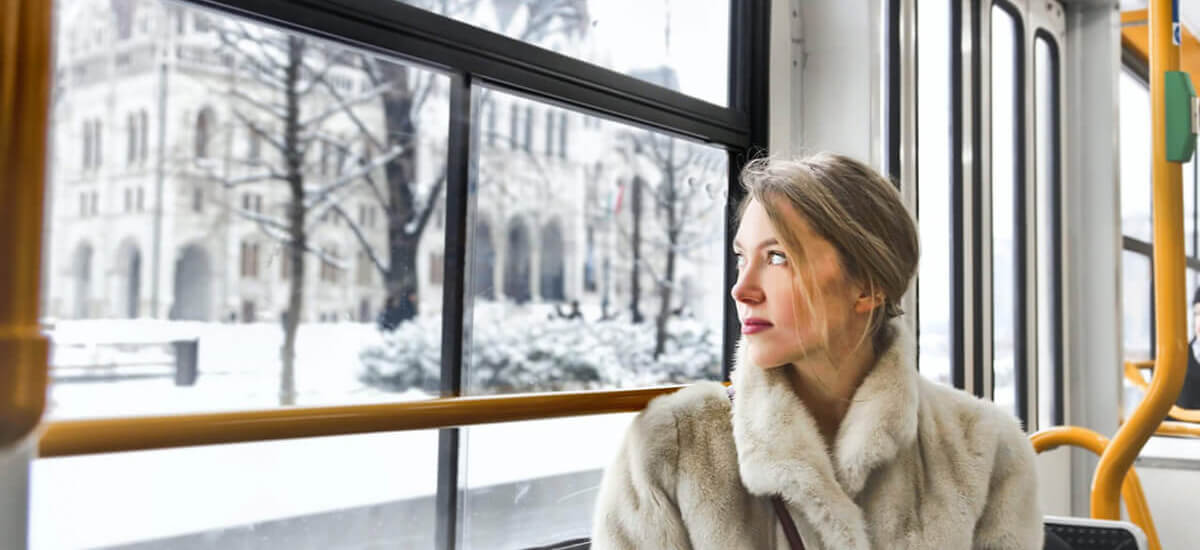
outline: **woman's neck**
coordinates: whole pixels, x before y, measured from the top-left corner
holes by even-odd
[[[792,389],[813,417],[827,445],[831,450],[842,420],[847,412],[855,392],[875,363],[875,351],[870,337],[860,342],[856,337],[850,346],[838,346],[842,349],[829,349],[787,367]]]

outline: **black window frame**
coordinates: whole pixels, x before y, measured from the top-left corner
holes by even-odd
[[[1027,229],[1030,217],[1026,215],[1031,206],[1026,190],[1027,184],[1027,131],[1028,125],[1026,88],[1028,57],[1026,46],[1027,24],[1025,15],[1014,5],[1006,0],[992,0],[993,14],[996,7],[1011,17],[1015,30],[1013,55],[1015,79],[1012,83],[1013,91],[1014,132],[1013,149],[1013,227],[1014,231],[1013,272],[1013,372],[1016,415],[1025,427],[1030,425],[1029,411],[1028,368],[1030,342],[1028,338],[1030,315],[1028,295],[1027,274],[1031,267],[1027,261],[1031,232]],[[992,355],[989,367],[992,371],[990,393],[994,397],[996,356],[995,352],[996,316],[996,279],[994,239],[988,248],[992,256],[991,267],[991,296],[992,333],[986,336],[992,340]],[[995,183],[989,176],[988,195],[994,198]],[[989,41],[988,51],[994,60],[996,55]],[[999,144],[990,139],[992,152],[996,151]],[[988,238],[993,239],[995,222],[993,218],[993,230],[988,232]],[[995,22],[989,19],[989,24],[994,28]],[[994,89],[996,82],[988,81]],[[993,167],[996,158],[990,157]]]
[[[770,4],[767,0],[730,0],[728,107],[718,106],[688,95],[393,0],[186,0],[187,4],[213,9],[289,30],[335,41],[444,72],[450,76],[450,123],[448,139],[443,300],[442,396],[457,396],[463,391],[463,335],[472,320],[464,317],[465,283],[468,195],[472,149],[479,146],[470,139],[477,104],[471,94],[479,85],[494,87],[576,111],[604,117],[724,148],[728,153],[728,189],[726,209],[725,288],[731,287],[737,278],[731,251],[736,206],[745,194],[736,181],[745,163],[767,153]],[[462,489],[459,485],[460,431],[453,428],[439,431],[439,463],[435,542],[439,550],[457,548]],[[722,375],[728,381],[738,332],[733,300],[725,295]],[[511,135],[514,150],[517,146],[517,135]],[[529,147],[529,131],[522,146]]]
[[[958,389],[967,389],[968,368],[972,369],[973,393],[983,398],[984,353],[981,343],[990,338],[980,317],[984,303],[980,286],[991,273],[985,273],[981,254],[967,257],[967,242],[975,252],[982,250],[983,240],[992,236],[984,231],[982,193],[991,191],[983,188],[983,133],[981,121],[985,111],[981,91],[984,48],[978,47],[991,30],[983,28],[983,9],[999,6],[1015,18],[1019,35],[1016,39],[1017,54],[1016,113],[1017,200],[1014,210],[1017,273],[1036,268],[1025,260],[1027,247],[1035,246],[1034,233],[1026,229],[1030,199],[1026,194],[1027,134],[1028,120],[1025,91],[1031,53],[1026,46],[1026,38],[1031,31],[1035,40],[1046,39],[1058,70],[1053,73],[1052,92],[1056,107],[1053,127],[1054,175],[1051,224],[1054,249],[1052,320],[1054,324],[1054,424],[1064,423],[1064,365],[1063,316],[1062,175],[1061,46],[1055,36],[1042,27],[1030,25],[1022,11],[1008,0],[949,1],[950,31],[950,105],[952,266],[968,266],[951,270],[951,384]],[[902,173],[901,149],[904,138],[900,121],[903,108],[901,22],[903,3],[899,0],[888,0],[885,5],[887,18],[884,37],[886,68],[885,132],[887,173],[899,185],[917,185],[914,174]],[[1015,319],[1015,379],[1019,416],[1029,426],[1030,399],[1028,378],[1037,374],[1021,366],[1029,357],[1026,330],[1037,310],[1030,311],[1025,276],[1018,276]],[[920,69],[915,58],[907,61],[919,77]],[[960,46],[968,39],[974,46],[965,54]],[[967,170],[964,154],[967,150],[974,161]],[[919,155],[914,154],[913,167],[919,174]],[[919,128],[912,147],[920,147]],[[920,48],[919,35],[915,34],[913,48]],[[964,83],[964,70],[969,70],[970,80]],[[967,305],[976,315],[966,318]],[[975,290],[968,295],[968,277]],[[975,342],[968,356],[967,340]],[[967,133],[966,117],[973,121]],[[916,97],[908,103],[919,105]],[[1200,271],[1200,257],[1195,266]]]
[[[1051,424],[1056,425],[1065,425],[1065,354],[1063,312],[1064,302],[1063,274],[1064,259],[1062,212],[1063,184],[1062,127],[1063,123],[1062,104],[1062,54],[1057,38],[1043,27],[1034,30],[1033,51],[1034,71],[1038,70],[1036,63],[1036,50],[1038,41],[1043,41],[1046,45],[1053,68],[1050,72],[1049,93],[1055,109],[1050,131],[1052,174],[1050,204],[1044,205],[1037,203],[1039,208],[1047,208],[1051,211],[1050,224],[1053,262],[1051,283],[1054,293],[1051,303],[1051,315],[1052,329],[1056,339],[1052,342],[1053,374],[1053,408],[1050,415]],[[1036,97],[1038,90],[1035,76],[1033,91]],[[1035,405],[1040,408],[1040,399],[1035,396]],[[1044,391],[1039,382],[1038,389],[1039,393]],[[1039,339],[1038,346],[1044,345]]]

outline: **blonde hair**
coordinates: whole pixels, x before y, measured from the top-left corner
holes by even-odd
[[[804,218],[818,234],[834,246],[846,273],[866,286],[872,296],[882,295],[883,305],[872,310],[867,332],[873,335],[877,349],[885,339],[886,320],[902,314],[899,302],[916,270],[919,253],[918,234],[913,220],[894,185],[865,164],[845,156],[831,153],[820,153],[795,160],[758,159],[748,163],[741,173],[741,184],[747,192],[736,213],[739,224],[749,203],[756,200],[762,205],[786,252],[793,258],[806,258],[804,245],[797,230],[787,222],[785,204]],[[793,282],[812,307],[813,295],[797,273]]]

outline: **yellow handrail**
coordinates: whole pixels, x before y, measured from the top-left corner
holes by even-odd
[[[246,411],[169,416],[60,421],[50,422],[39,441],[39,456],[44,458],[189,446],[422,429],[433,429],[492,423],[640,411],[655,397],[678,390],[682,385],[658,388],[505,396],[459,397],[400,403]]]
[[[1200,426],[1189,422],[1178,422],[1164,421],[1155,431],[1155,435],[1175,436],[1179,436],[1196,438],[1200,438]]]
[[[0,267],[0,339],[0,449],[24,438],[37,426],[44,410],[47,380],[48,340],[39,333],[38,317],[44,183],[51,65],[51,11],[53,2],[38,0],[6,0],[0,3]]]
[[[1102,457],[1110,443],[1107,438],[1091,430],[1078,427],[1055,427],[1039,431],[1029,437],[1037,454],[1064,445],[1081,447]],[[1146,533],[1151,550],[1161,550],[1157,532],[1147,505],[1139,479],[1135,470],[1131,467],[1124,479],[1121,490],[1130,519]]]
[[[1124,372],[1125,379],[1144,392],[1148,391],[1149,384],[1141,373],[1141,369],[1154,368],[1154,361],[1150,360],[1144,360],[1142,361],[1126,361]],[[1200,410],[1188,409],[1182,408],[1176,405],[1171,405],[1169,412],[1170,417],[1180,420],[1188,422],[1200,423]]]
[[[1154,247],[1153,255],[1158,371],[1151,382],[1145,398],[1126,423],[1119,428],[1110,447],[1102,454],[1094,476],[1091,495],[1091,516],[1100,519],[1120,520],[1119,491],[1121,482],[1140,450],[1164,419],[1181,390],[1185,374],[1186,324],[1184,313],[1184,269],[1181,166],[1166,160],[1165,151],[1166,144],[1164,87],[1165,73],[1179,68],[1179,47],[1172,44],[1171,0],[1151,0],[1149,29],[1151,42],[1150,73],[1152,160]]]

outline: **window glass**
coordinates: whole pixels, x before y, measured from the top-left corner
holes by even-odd
[[[1122,253],[1123,271],[1122,277],[1123,305],[1124,357],[1128,360],[1142,360],[1152,358],[1151,347],[1151,328],[1152,324],[1151,305],[1151,257],[1124,249]]]
[[[421,398],[437,392],[440,369],[414,371],[407,379],[393,376],[404,365],[440,357],[442,292],[416,261],[443,250],[443,231],[422,222],[424,213],[444,202],[449,79],[429,70],[213,12],[203,19],[208,32],[179,35],[176,25],[121,40],[114,31],[104,33],[105,46],[77,52],[58,49],[51,137],[54,170],[48,188],[53,209],[44,248],[49,258],[43,312],[52,343],[49,419],[368,402]],[[93,148],[82,157],[94,167],[98,163],[100,127],[119,128],[125,114],[147,106],[150,125],[167,131],[150,134],[148,151],[164,168],[161,182],[153,170],[131,172],[116,180],[102,170],[81,170],[79,146]],[[111,9],[135,9],[164,21],[171,9],[192,17],[198,10],[168,3],[86,0],[59,4],[60,39],[96,25],[115,24]],[[124,189],[151,188],[134,208],[113,208],[95,216],[99,194],[119,204]],[[365,253],[376,276],[368,286],[347,274],[358,252]],[[376,206],[384,223],[363,225],[353,210],[358,203]],[[341,166],[321,170],[323,148],[346,160]],[[130,62],[111,72],[115,58],[126,55],[155,62]],[[289,111],[304,131],[289,136]],[[168,98],[161,104],[157,95],[166,77]],[[262,134],[257,146],[244,144],[255,132]],[[396,335],[401,324],[420,327]],[[294,97],[294,110],[279,108]],[[302,159],[293,169],[286,158]]]
[[[729,294],[724,287],[724,218],[727,188],[727,155],[719,149],[605,120],[597,120],[574,135],[565,159],[538,149],[513,151],[501,146],[480,146],[470,228],[472,320],[466,376],[468,391],[478,393],[624,387],[720,378],[723,308]],[[477,102],[524,106],[512,112],[562,111],[558,108],[487,88],[476,89]],[[599,284],[586,285],[589,272]]]
[[[467,427],[464,435],[466,491],[463,500],[463,549],[542,548],[556,543],[590,537],[593,511],[604,469],[611,463],[633,416],[628,413]],[[537,452],[529,453],[531,444],[537,447]]]
[[[438,434],[434,430],[300,439],[42,459],[31,462],[29,545],[30,550],[68,548],[433,548],[438,446]]]
[[[1120,175],[1122,230],[1124,235],[1148,242],[1152,240],[1151,193],[1151,156],[1150,101],[1148,86],[1126,69],[1122,69],[1119,78],[1120,107],[1119,112]]]
[[[1186,255],[1193,257],[1197,257],[1196,245],[1196,156],[1194,151],[1190,160],[1182,166],[1183,197],[1184,239]]]
[[[1059,311],[1060,290],[1056,285],[1059,275],[1060,236],[1056,224],[1060,217],[1059,190],[1061,174],[1060,146],[1058,142],[1060,86],[1058,79],[1059,66],[1057,52],[1045,37],[1039,36],[1034,45],[1036,143],[1035,147],[1036,163],[1037,304],[1038,348],[1038,427],[1047,427],[1055,424],[1054,411],[1059,397],[1055,391],[1055,384],[1062,372],[1059,357],[1061,332]]]
[[[722,106],[728,103],[730,0],[678,0],[647,3],[634,0],[572,1],[536,1],[530,0],[471,2],[446,2],[438,0],[397,0],[597,65]]]
[[[1151,286],[1152,266],[1151,257],[1124,249],[1122,254],[1123,270],[1122,276],[1123,308],[1123,325],[1124,361],[1152,359],[1151,329],[1152,325]],[[1123,406],[1126,419],[1142,397],[1141,392],[1123,377]]]
[[[1017,95],[1019,60],[1018,38],[1021,34],[1016,19],[1003,8],[993,5],[991,21],[991,157],[992,247],[993,370],[993,399],[1014,413],[1021,404],[1016,403],[1015,367],[1018,363],[1015,356],[1017,283],[1019,275],[1015,258],[1015,212],[1016,192],[1023,179],[1017,168],[1017,148],[1022,145],[1017,135],[1018,100]]]
[[[1186,277],[1185,298],[1187,301],[1186,317],[1187,316],[1188,334],[1187,338],[1189,342],[1196,339],[1196,312],[1195,303],[1197,295],[1200,295],[1199,289],[1197,286],[1197,271],[1190,268],[1186,270]]]
[[[950,7],[948,3],[925,2],[919,5],[918,30],[921,39],[918,45],[918,64],[921,75],[917,80],[918,96],[923,99],[917,104],[918,130],[918,214],[921,248],[918,279],[919,341],[919,369],[922,375],[945,384],[951,384],[952,342],[951,322],[953,277],[951,259],[954,231],[951,225],[952,202],[951,183],[951,138],[950,79]]]

